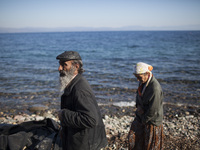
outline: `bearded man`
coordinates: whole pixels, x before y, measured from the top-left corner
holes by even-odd
[[[80,56],[78,52],[72,51],[66,51],[55,58],[58,59],[60,64],[58,69],[60,73],[61,90],[65,93],[61,96],[61,110],[59,113],[59,117],[61,124],[62,129],[62,133],[61,137],[63,150],[99,150],[107,145],[107,140],[105,131],[105,127],[103,123],[101,114],[93,92],[89,84],[86,79],[82,76],[83,70],[83,64]]]

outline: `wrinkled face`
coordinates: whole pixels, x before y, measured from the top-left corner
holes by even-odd
[[[60,74],[60,91],[63,91],[67,86],[76,74],[77,70],[75,66],[73,64],[72,66],[72,61],[61,62],[60,60],[59,64],[60,64],[58,69]]]
[[[72,65],[72,61],[64,61],[66,62],[62,61],[59,61],[59,68],[58,69],[61,74],[60,74],[62,77],[62,71],[67,71],[67,72],[71,69]]]
[[[146,83],[149,77],[149,73],[146,73],[142,74],[134,74],[138,81],[140,81],[142,83]]]

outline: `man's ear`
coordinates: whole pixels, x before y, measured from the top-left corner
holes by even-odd
[[[76,64],[75,66],[77,69],[78,70],[80,66],[78,65],[80,64]]]

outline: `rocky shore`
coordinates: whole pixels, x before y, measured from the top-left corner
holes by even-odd
[[[164,104],[164,122],[163,122],[165,137],[165,149],[182,150],[198,150],[200,147],[200,141],[199,143],[200,135],[200,106],[189,106],[169,104]],[[132,122],[135,116],[134,111],[135,113],[136,107],[120,107],[111,105],[107,106],[99,105],[102,113],[103,120],[105,124],[107,136],[109,144],[104,150],[127,150],[127,135],[129,131],[131,122]],[[29,107],[27,113],[26,111],[14,110],[12,109],[5,111],[1,108],[0,115],[0,124],[19,124],[26,121],[38,120],[42,120],[45,118],[50,118],[58,122],[59,122],[57,115],[57,108],[50,109],[46,106],[40,105],[33,105]]]

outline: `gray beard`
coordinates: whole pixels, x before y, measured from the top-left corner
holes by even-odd
[[[63,92],[65,88],[66,88],[73,78],[74,76],[75,68],[73,65],[69,71],[63,71],[65,70],[60,71],[60,92]]]

